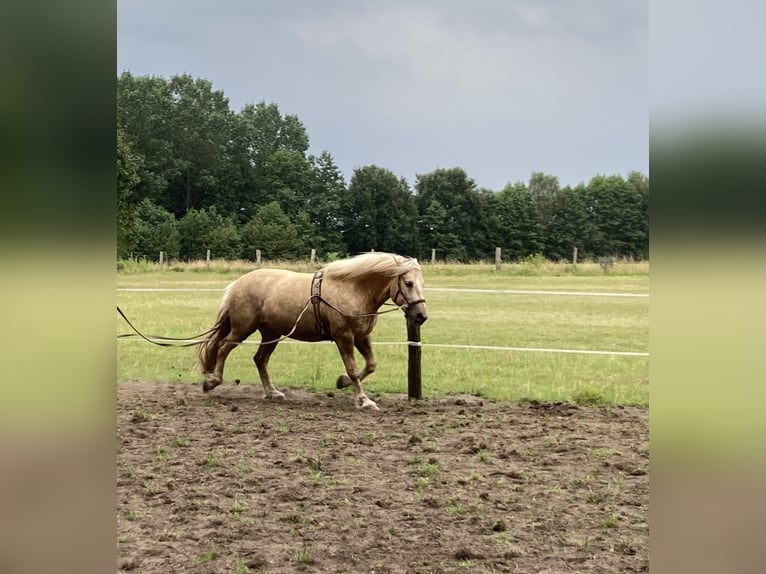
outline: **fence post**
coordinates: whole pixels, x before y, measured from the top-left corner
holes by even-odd
[[[315,264],[316,256],[316,249],[314,248],[311,249],[310,259],[310,263],[313,265]]]
[[[432,249],[431,252],[431,264],[434,265],[435,265],[436,261],[436,249]]]
[[[407,328],[408,350],[408,399],[422,399],[421,384],[421,355],[420,332],[420,326],[408,318],[406,318]]]
[[[261,263],[261,251],[260,249],[256,249],[256,266],[259,267],[260,267]]]
[[[206,254],[206,266],[208,270],[210,267],[211,254],[211,250],[209,249],[207,249]]]
[[[573,249],[572,262],[575,267],[577,263],[577,256],[578,250],[576,246]]]
[[[496,271],[500,271],[501,261],[501,249],[500,247],[496,247],[495,252],[495,269]]]
[[[164,256],[165,252],[164,251],[160,251],[159,254],[159,265],[161,270],[164,262]]]

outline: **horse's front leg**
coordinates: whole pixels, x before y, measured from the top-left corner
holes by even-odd
[[[375,372],[377,364],[372,348],[371,336],[368,336],[355,340],[354,344],[356,348],[362,355],[365,361],[365,366],[358,374],[360,383],[369,375]],[[344,388],[353,384],[349,376],[344,374],[338,378],[336,384],[337,388]]]
[[[377,404],[366,396],[360,384],[360,375],[356,369],[356,362],[354,356],[354,341],[352,337],[346,337],[342,338],[338,337],[335,341],[346,370],[346,374],[340,378],[344,379],[347,377],[354,389],[355,401],[356,408],[367,408],[379,410]],[[338,386],[341,386],[339,378]]]

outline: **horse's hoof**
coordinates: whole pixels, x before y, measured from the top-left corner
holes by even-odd
[[[362,402],[357,404],[357,408],[361,409],[376,410],[380,410],[376,403],[368,398],[366,396]]]
[[[341,389],[349,386],[353,384],[350,378],[347,374],[346,374],[339,376],[336,382],[336,388]]]
[[[285,394],[279,391],[275,390],[271,392],[266,394],[265,396],[268,400],[275,401],[282,401],[286,400]]]
[[[219,384],[218,382],[206,380],[207,381],[204,381],[202,386],[203,392],[207,393],[208,392],[213,389]]]

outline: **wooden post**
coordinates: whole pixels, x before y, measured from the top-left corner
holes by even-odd
[[[573,249],[572,261],[573,265],[575,265],[576,267],[577,261],[577,254],[578,250],[576,246]]]
[[[496,247],[495,252],[495,269],[496,271],[500,271],[501,261],[501,249],[500,247]]]
[[[209,270],[210,267],[211,253],[210,249],[207,249],[206,254],[206,265]]]
[[[159,262],[160,270],[163,266],[164,260],[164,256],[165,252],[164,251],[160,251],[159,254]]]
[[[261,251],[260,249],[256,249],[256,266],[259,267],[260,267],[261,263]]]
[[[316,249],[314,248],[311,249],[310,259],[310,263],[313,265],[315,264],[316,256]]]
[[[421,355],[420,332],[420,326],[413,321],[407,318],[408,359],[408,399],[422,399],[421,384]]]
[[[434,265],[435,265],[436,261],[436,249],[432,249],[431,252],[431,264]]]

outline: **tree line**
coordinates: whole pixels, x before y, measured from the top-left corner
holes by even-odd
[[[356,168],[347,184],[329,151],[309,155],[309,134],[297,115],[281,113],[276,103],[247,103],[238,113],[230,109],[228,99],[207,80],[185,74],[171,77],[136,76],[124,71],[117,80],[117,258],[156,258],[160,250],[172,257],[187,260],[204,258],[209,248],[215,257],[255,259],[256,248],[268,259],[304,258],[309,248],[325,259],[372,250],[390,251],[427,259],[434,248],[440,260],[464,261],[493,259],[495,247],[502,247],[503,259],[514,261],[539,253],[552,260],[569,259],[575,246],[580,257],[612,256],[648,259],[648,176],[636,171],[621,175],[595,175],[588,183],[561,187],[556,176],[534,171],[527,182],[510,183],[500,190],[480,189],[460,166],[417,175],[413,186],[386,168],[372,164]]]

